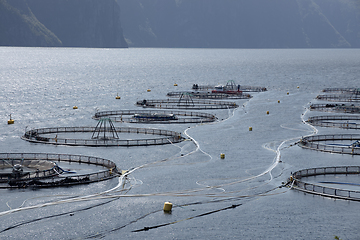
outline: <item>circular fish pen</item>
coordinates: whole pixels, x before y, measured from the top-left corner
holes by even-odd
[[[100,147],[125,146],[125,147],[136,146],[161,145],[180,142],[184,140],[180,133],[173,131],[157,129],[145,128],[115,127],[111,124],[107,126],[98,123],[97,127],[63,127],[47,128],[33,129],[25,132],[21,139],[35,143],[41,143],[59,145],[79,146]],[[159,137],[147,138],[132,138],[141,134],[144,136],[151,135],[155,135]],[[126,139],[120,139],[119,134],[126,134],[130,137]],[[102,118],[99,122],[100,123],[104,122]],[[68,138],[68,136],[75,136],[72,138]],[[108,118],[107,121],[112,122]]]
[[[200,123],[213,122],[217,119],[214,115],[205,113],[198,112],[178,111],[172,111],[150,110],[120,110],[118,111],[104,111],[95,113],[93,117],[95,119],[100,119],[105,117],[110,119],[115,122],[138,123],[168,124],[176,123],[180,124],[189,123]]]
[[[189,109],[206,110],[227,109],[234,108],[238,108],[239,106],[234,102],[219,101],[209,100],[194,100],[190,98],[186,98],[188,99],[183,99],[177,100],[173,99],[161,100],[144,100],[138,101],[137,100],[136,105],[145,108],[149,108],[170,109]]]
[[[343,102],[359,102],[360,100],[360,95],[358,94],[340,94],[338,95],[318,95],[315,99],[328,101]]]
[[[208,92],[171,92],[167,93],[168,98],[169,97],[178,98],[185,94],[188,94],[195,98],[200,99],[250,99],[252,96],[249,94],[245,94],[240,91],[241,92],[238,92],[230,94],[226,93]]]
[[[343,113],[347,113],[356,114],[360,113],[360,106],[352,104],[351,105],[347,104],[313,104],[310,106],[310,110],[312,111],[316,110],[317,111],[330,112]]]
[[[335,181],[323,181],[315,183],[310,183],[309,181],[305,181],[304,178],[315,177],[322,179],[322,176],[330,175],[330,177],[345,175],[353,175],[358,177],[360,173],[360,166],[339,166],[337,167],[326,167],[306,169],[301,170],[293,173],[289,180],[290,185],[292,182],[292,188],[300,191],[321,196],[354,201],[360,201],[360,191],[340,188],[330,187],[331,185],[342,186],[356,186],[360,187],[360,184],[356,183],[340,182],[339,180]]]
[[[222,86],[228,89],[238,89],[239,91],[246,92],[263,92],[268,90],[264,87],[252,86],[248,86],[236,84],[234,80],[229,80],[226,85]],[[193,84],[192,89],[195,90],[208,90],[215,89],[216,86],[214,85],[203,85]]]
[[[121,171],[119,170],[114,162],[105,159],[94,157],[78,155],[39,153],[0,153],[0,188],[14,188],[37,187],[46,187],[67,186],[71,185],[84,184],[101,181],[113,178],[121,175]],[[81,166],[86,165],[86,168]]]
[[[360,116],[352,116],[345,115],[341,116],[319,116],[309,117],[307,121],[310,124],[316,126],[327,127],[331,127],[349,129],[360,129]]]
[[[317,135],[305,137],[300,140],[299,145],[300,147],[305,148],[311,149],[319,151],[334,153],[349,154],[356,155],[360,155],[360,134],[336,134],[332,135]]]
[[[360,88],[327,88],[323,89],[323,92],[327,92],[340,93],[357,94],[360,94]]]

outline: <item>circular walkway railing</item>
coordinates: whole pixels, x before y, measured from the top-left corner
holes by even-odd
[[[225,109],[236,108],[240,107],[234,102],[221,101],[207,100],[192,100],[181,101],[174,99],[169,99],[165,100],[145,100],[137,101],[136,104],[137,106],[141,106],[145,108],[149,108],[172,109],[189,109],[208,110]]]
[[[99,147],[122,146],[130,147],[131,146],[136,146],[159,145],[172,143],[176,143],[180,142],[184,140],[180,133],[173,131],[157,129],[145,128],[115,127],[116,133],[143,134],[148,135],[158,135],[158,138],[140,139],[122,139],[112,138],[80,139],[60,138],[56,136],[52,137],[42,136],[46,134],[71,133],[93,133],[97,131],[112,133],[113,129],[107,128],[83,127],[57,127],[53,128],[47,128],[33,129],[25,132],[21,139],[35,143],[41,143],[59,145],[82,146]]]
[[[356,94],[360,94],[360,88],[326,88],[322,91],[325,92],[330,92],[341,93]]]
[[[359,106],[352,104],[353,105],[345,104],[313,104],[310,106],[310,110],[313,111],[315,110],[320,111],[328,112],[347,113],[356,114],[360,113],[360,106]]]
[[[335,134],[333,135],[317,135],[305,137],[300,140],[299,145],[301,147],[321,151],[325,152],[338,153],[345,154],[360,155],[360,147],[359,142],[360,138],[360,134]],[[332,143],[326,143],[326,141],[348,141],[350,144],[346,144],[342,143],[340,144]]]
[[[208,92],[187,92],[185,93],[191,94],[192,97],[199,99],[250,99],[252,96],[249,94],[240,92],[235,94],[220,93]],[[169,97],[179,98],[184,92],[171,92],[167,93],[168,98]]]
[[[320,185],[320,184],[309,183],[303,180],[303,178],[308,177],[320,175],[333,175],[340,174],[344,175],[349,174],[355,174],[360,175],[360,166],[339,166],[337,167],[326,167],[306,169],[301,170],[296,172],[290,177],[289,182],[293,184],[292,188],[301,191],[322,196],[355,201],[360,201],[360,191],[340,189],[341,188],[332,188]]]
[[[110,118],[112,120],[117,122],[138,123],[148,123],[165,124],[178,123],[182,124],[187,123],[198,123],[213,122],[217,119],[214,115],[205,113],[198,112],[178,111],[172,111],[150,110],[119,110],[117,111],[104,111],[95,113],[93,117],[95,119],[100,119],[104,117]],[[143,119],[133,117],[137,114],[173,114],[177,119],[172,119],[160,120],[152,119],[150,120],[145,118]]]
[[[0,153],[0,164],[9,164],[16,165],[14,164],[35,163],[39,168],[39,162],[47,161],[56,165],[51,170],[40,170],[33,168],[33,170],[28,170],[27,173],[19,176],[10,177],[5,174],[0,174],[0,188],[23,187],[33,186],[40,187],[49,187],[82,184],[106,180],[121,175],[121,171],[117,167],[115,163],[109,160],[101,158],[88,156],[63,154],[41,153]],[[57,165],[65,162],[69,164],[73,163],[77,165],[81,164],[92,165],[94,166],[94,170],[83,174],[72,173],[68,175],[62,173],[66,172]],[[100,171],[97,167],[101,167]],[[52,171],[50,175],[48,171]]]
[[[356,94],[342,94],[338,95],[318,95],[316,98],[320,100],[332,101],[345,102],[359,102],[360,100],[360,95]]]
[[[332,127],[350,129],[360,129],[360,116],[353,116],[343,115],[341,116],[316,116],[310,117],[308,118],[307,122],[311,124],[311,125],[325,127]]]

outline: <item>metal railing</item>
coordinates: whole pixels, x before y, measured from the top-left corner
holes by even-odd
[[[116,127],[115,129],[117,133],[126,133],[147,134],[163,136],[163,137],[147,139],[125,139],[125,140],[113,138],[95,139],[72,139],[53,137],[53,138],[41,136],[45,134],[68,133],[78,133],[93,132],[96,130],[104,132],[110,132],[110,128],[81,127],[57,127],[55,128],[43,128],[30,130],[26,132],[22,137],[22,139],[31,142],[43,143],[59,145],[82,146],[102,147],[115,146],[128,146],[126,147],[135,146],[158,145],[165,144],[182,142],[184,139],[179,132],[158,129],[142,128]]]
[[[339,95],[318,95],[316,98],[320,100],[332,101],[347,102],[356,102],[360,101],[360,96],[357,94],[343,94]]]
[[[315,110],[329,112],[333,112],[348,113],[352,113],[352,114],[356,113],[360,113],[360,106],[351,105],[339,104],[313,104],[310,106],[310,110]]]
[[[234,94],[223,93],[203,92],[188,92],[193,98],[202,99],[250,99],[252,96],[249,94],[245,94],[241,92]],[[169,97],[178,98],[185,92],[171,92],[167,93],[168,98]]]
[[[346,145],[336,145],[322,144],[322,142],[327,141],[332,141],[337,140],[344,141],[348,140],[349,141],[356,141],[360,140],[360,134],[335,134],[333,135],[317,135],[305,137],[300,140],[299,145],[301,147],[316,150],[325,152],[338,153],[345,154],[360,155],[360,147],[353,146],[352,144]]]
[[[144,103],[144,100],[136,102],[136,105],[141,106],[145,108],[153,108],[174,109],[192,109],[205,110],[224,109],[235,108],[239,107],[236,103],[232,102],[223,101],[205,100],[197,100],[185,101],[183,100],[181,101],[173,99],[168,99],[166,100],[146,100],[146,103]]]
[[[360,116],[350,116],[344,115],[342,116],[317,116],[309,117],[307,121],[309,123],[315,126],[329,127],[333,127],[351,129],[360,129],[360,124],[355,122],[348,122],[351,121],[360,121]],[[334,121],[347,121],[345,122],[332,122]]]
[[[327,88],[323,89],[323,92],[334,92],[345,93],[356,94],[360,94],[360,88]]]
[[[294,189],[313,194],[329,197],[344,199],[349,200],[360,201],[360,191],[350,190],[335,188],[328,187],[317,184],[309,183],[302,180],[302,178],[307,177],[320,175],[351,174],[360,174],[360,166],[340,166],[336,167],[326,167],[306,169],[301,170],[294,173],[289,180],[294,182],[293,187]]]
[[[41,171],[32,171],[28,174],[20,179],[15,179],[15,187],[21,186],[21,187],[32,182],[29,181],[37,181],[36,186],[43,187],[48,187],[66,185],[70,185],[88,183],[99,181],[101,181],[118,176],[121,174],[115,163],[109,160],[96,157],[77,155],[62,154],[42,153],[0,153],[0,159],[9,164],[9,162],[16,163],[27,161],[50,161],[56,163],[64,162],[80,164],[90,164],[104,167],[107,169],[85,174],[71,174],[71,176],[65,177],[58,177],[62,172],[61,168],[57,167],[57,166],[49,170]],[[1,178],[1,182],[6,182],[10,179],[6,176]],[[4,186],[8,188],[12,186]],[[43,180],[40,183],[39,180]]]
[[[206,113],[199,112],[179,111],[175,111],[169,110],[171,111],[153,110],[119,110],[117,111],[104,111],[95,113],[93,117],[95,119],[100,119],[104,117],[110,118],[111,120],[119,122],[140,123],[160,123],[164,124],[169,123],[198,123],[213,122],[217,119],[214,115]],[[176,116],[182,116],[185,118],[179,118],[175,120],[157,121],[156,120],[146,121],[146,118],[144,121],[140,121],[137,119],[132,118],[133,115],[138,114],[144,114],[142,113],[153,114],[157,113],[164,114],[173,114]]]

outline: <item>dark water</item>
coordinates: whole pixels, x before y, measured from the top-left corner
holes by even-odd
[[[360,203],[331,199],[309,195],[279,187],[295,171],[305,168],[325,166],[359,165],[359,157],[316,152],[293,146],[302,136],[313,134],[315,130],[303,123],[302,119],[323,113],[309,112],[305,109],[323,89],[329,87],[358,87],[360,71],[360,49],[249,50],[231,49],[123,49],[7,48],[1,47],[0,52],[0,79],[2,90],[0,97],[1,128],[0,141],[1,152],[38,152],[79,154],[99,157],[112,160],[123,170],[134,170],[118,187],[119,179],[79,186],[32,190],[32,189],[0,190],[0,235],[1,239],[85,239],[90,237],[109,239],[332,239],[337,236],[343,239],[357,239],[360,232],[358,228]],[[191,89],[192,84],[206,85],[224,84],[229,80],[234,80],[237,84],[266,87],[269,91],[253,94],[252,100],[235,100],[241,107],[235,110],[207,111],[218,116],[219,121],[211,124],[163,125],[135,125],[116,122],[116,126],[147,127],[179,131],[193,139],[179,144],[161,146],[98,148],[55,146],[29,143],[20,139],[26,129],[46,127],[83,126],[96,126],[96,121],[91,118],[96,111],[136,109],[135,101],[145,99],[165,99],[167,92]],[[353,130],[318,128],[318,134],[337,133],[357,133]],[[165,201],[173,202],[173,212],[166,215],[162,210]],[[7,125],[10,113],[16,124]],[[220,159],[220,153],[225,153],[225,159]],[[149,227],[149,231],[139,231],[145,227]],[[114,99],[118,93],[120,100]]]

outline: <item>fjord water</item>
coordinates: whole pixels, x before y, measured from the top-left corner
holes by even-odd
[[[124,180],[126,184],[110,192],[105,192],[119,185],[117,179],[85,185],[44,189],[0,189],[0,239],[84,239],[88,238],[121,239],[333,239],[335,235],[343,239],[356,239],[360,232],[358,228],[360,203],[337,200],[310,195],[280,187],[293,172],[305,168],[328,166],[359,165],[359,157],[318,152],[299,148],[295,143],[303,136],[314,134],[314,129],[301,121],[311,115],[323,115],[318,112],[310,112],[306,109],[322,89],[329,87],[358,87],[360,72],[360,49],[145,49],[27,48],[0,47],[0,81],[1,85],[0,106],[1,120],[0,151],[14,153],[29,152],[77,154],[100,157],[114,161],[121,170],[135,170]],[[136,109],[135,101],[145,99],[166,99],[166,92],[188,90],[195,84],[206,85],[226,84],[227,80],[234,80],[237,84],[266,87],[268,91],[254,94],[250,100],[234,100],[241,106],[235,110],[207,111],[218,116],[218,121],[210,124],[135,125],[115,122],[115,126],[147,127],[179,131],[189,139],[183,143],[163,146],[91,148],[33,144],[20,139],[26,129],[49,127],[80,126],[96,126],[96,121],[91,118],[96,111]],[[353,130],[317,128],[318,134],[335,133],[357,133]],[[165,201],[173,202],[173,211],[169,214],[161,211]],[[7,125],[10,113],[16,124]],[[75,201],[76,197],[85,197],[85,201]],[[225,153],[225,159],[220,158],[221,153]],[[122,99],[114,99],[117,93]],[[148,227],[149,231],[137,231]],[[20,210],[30,206],[34,208]]]

